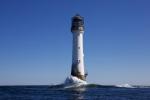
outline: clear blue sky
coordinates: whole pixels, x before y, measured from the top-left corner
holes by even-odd
[[[78,13],[85,18],[84,50],[85,58],[86,70],[88,71],[89,75],[87,79],[88,83],[111,84],[120,84],[124,83],[150,85],[150,15],[150,0],[0,0],[0,85],[31,84],[49,84],[62,83],[66,77],[70,75],[71,66],[72,48],[72,35],[70,31],[71,17]]]

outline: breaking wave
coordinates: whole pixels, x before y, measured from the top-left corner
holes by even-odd
[[[82,80],[78,78],[73,76],[70,76],[66,78],[65,82],[64,82],[61,84],[54,85],[50,85],[50,88],[59,89],[80,89],[95,88],[150,88],[150,86],[146,86],[134,85],[127,84],[113,85],[107,85],[95,84],[87,83],[87,82]]]
[[[64,83],[65,88],[79,87],[84,85],[84,86],[88,84],[87,82],[80,79],[74,76],[70,76],[68,77],[67,77]]]

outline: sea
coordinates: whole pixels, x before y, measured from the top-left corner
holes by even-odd
[[[150,87],[146,86],[138,86],[126,87],[106,85],[90,84],[83,85],[76,87],[67,87],[62,84],[58,85],[30,85],[24,86],[26,85],[18,86],[0,86],[0,100],[150,100]]]

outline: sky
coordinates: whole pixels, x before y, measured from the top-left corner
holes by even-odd
[[[150,0],[0,0],[0,85],[45,85],[58,84],[64,82],[65,78],[70,75],[72,59],[72,33],[70,32],[71,22],[71,17],[78,13],[84,17],[85,24],[84,43],[85,68],[88,73],[87,79],[88,83],[96,83],[105,85],[120,84],[129,83],[127,84],[142,85],[150,85],[150,15]]]

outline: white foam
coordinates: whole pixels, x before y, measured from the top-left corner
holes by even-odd
[[[122,84],[118,85],[114,85],[117,87],[122,87],[129,88],[133,88],[133,86],[128,84]]]
[[[65,87],[66,88],[79,87],[80,86],[88,84],[87,83],[87,82],[80,79],[74,76],[71,76],[67,77],[64,83]]]

